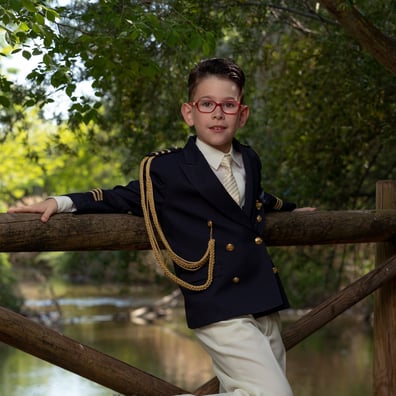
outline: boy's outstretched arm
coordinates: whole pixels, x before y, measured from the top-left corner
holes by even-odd
[[[26,205],[20,206],[10,207],[7,212],[10,213],[41,213],[42,215],[40,219],[44,223],[48,221],[53,214],[57,213],[58,209],[57,201],[53,198],[49,198],[41,202],[30,205]]]

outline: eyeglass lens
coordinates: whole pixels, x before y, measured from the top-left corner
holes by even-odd
[[[213,112],[216,108],[218,106],[220,106],[222,110],[225,114],[235,114],[238,112],[240,105],[238,102],[234,101],[226,101],[219,103],[216,102],[212,100],[207,100],[203,99],[201,100],[197,100],[199,101],[195,103],[199,111],[203,113],[209,113]]]

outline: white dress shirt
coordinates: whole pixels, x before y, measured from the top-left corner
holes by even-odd
[[[223,181],[225,174],[225,170],[220,164],[225,154],[227,154],[205,143],[197,137],[196,144],[198,148],[204,156],[211,168],[222,184],[224,184]],[[240,196],[240,206],[243,207],[245,200],[245,185],[246,175],[242,157],[241,153],[237,152],[231,146],[230,154],[232,158],[232,165],[231,163],[232,172],[236,180]]]

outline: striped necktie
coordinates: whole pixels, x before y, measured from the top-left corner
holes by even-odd
[[[224,169],[225,171],[223,182],[224,187],[238,205],[240,204],[240,197],[239,190],[237,185],[236,180],[232,172],[231,166],[232,158],[230,154],[225,154],[220,164]]]

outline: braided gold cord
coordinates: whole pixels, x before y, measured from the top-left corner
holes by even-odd
[[[167,277],[179,285],[189,290],[196,291],[206,290],[211,284],[213,280],[213,276],[215,257],[215,241],[212,236],[212,224],[209,225],[210,229],[210,237],[208,243],[208,248],[200,260],[196,261],[188,261],[177,255],[170,246],[163,232],[156,213],[153,189],[150,173],[151,162],[155,157],[150,156],[144,158],[140,164],[139,177],[141,200],[141,204],[143,212],[145,224],[149,239],[155,257],[160,266]],[[194,285],[187,282],[178,277],[172,272],[168,268],[165,263],[164,257],[161,251],[160,245],[156,237],[156,231],[159,236],[165,248],[173,262],[184,269],[190,271],[194,271],[200,269],[208,262],[208,274],[206,282],[200,285]]]

